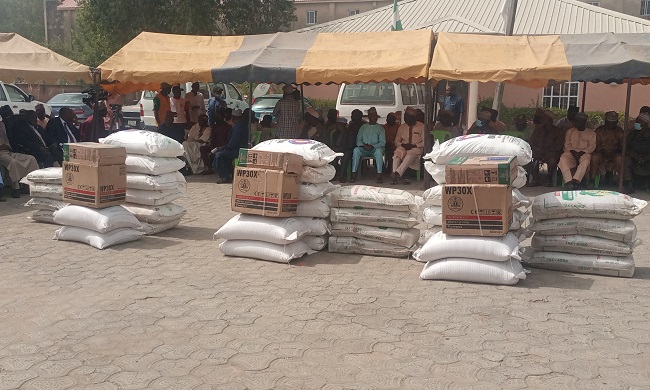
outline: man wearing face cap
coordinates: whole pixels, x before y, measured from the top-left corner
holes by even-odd
[[[467,133],[468,135],[475,134],[498,134],[498,131],[491,126],[490,123],[492,116],[491,111],[485,110],[481,110],[478,115],[476,122],[468,129]]]
[[[384,150],[386,143],[384,127],[377,123],[379,116],[375,107],[368,108],[368,123],[362,125],[357,135],[356,143],[357,147],[353,150],[352,173],[352,177],[350,182],[356,181],[357,172],[360,161],[362,157],[373,157],[375,161],[375,165],[377,169],[377,183],[383,183],[382,175],[383,169],[383,162]]]
[[[420,160],[424,146],[424,124],[416,120],[416,110],[412,107],[406,107],[404,118],[405,123],[400,126],[395,137],[395,142],[396,148],[393,155],[393,165],[392,184],[397,184],[404,174],[407,168],[411,168],[415,170],[419,170]],[[403,179],[404,184],[409,184],[409,180]]]
[[[325,127],[320,120],[320,115],[318,111],[311,107],[306,110],[305,123],[302,129],[299,139],[309,139],[317,141],[326,144],[328,144],[330,140],[330,136]]]
[[[623,165],[622,152],[624,145],[624,133],[622,128],[618,124],[619,119],[618,114],[614,111],[610,111],[605,114],[605,120],[604,124],[596,129],[597,142],[596,151],[592,154],[591,161],[591,174],[592,178],[597,175],[606,174],[605,180],[601,182],[603,185],[614,184],[612,178],[612,173],[621,174]]]
[[[579,108],[577,106],[569,105],[567,112],[567,116],[556,123],[556,126],[565,132],[574,127],[574,123],[576,116],[579,112]]]
[[[552,174],[556,171],[560,158],[563,153],[565,139],[563,131],[553,124],[556,117],[551,110],[537,109],[533,119],[534,129],[529,140],[534,160],[547,165],[549,174],[546,179],[546,186],[551,186],[552,182]],[[533,182],[528,186],[536,186],[540,184],[539,172],[532,162],[526,166],[527,172],[533,176]]]
[[[560,159],[559,166],[566,184],[572,186],[574,190],[578,189],[583,178],[588,171],[591,160],[591,154],[596,150],[596,132],[587,127],[588,116],[582,112],[575,115],[574,124],[575,126],[567,131],[565,138],[564,152]],[[570,171],[575,168],[575,175]]]

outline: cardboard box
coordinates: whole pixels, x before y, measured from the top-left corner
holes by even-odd
[[[117,165],[125,164],[126,156],[126,148],[91,142],[82,142],[80,143],[64,144],[63,149],[64,157],[64,161],[98,166]]]
[[[443,185],[442,205],[443,219],[443,233],[451,235],[482,236],[503,236],[507,234],[512,223],[512,188],[506,185],[464,184]]]
[[[63,162],[63,199],[73,204],[95,208],[102,208],[121,204],[126,201],[126,164],[102,166],[74,163],[70,162]]]
[[[268,152],[242,148],[239,153],[238,166],[252,168],[259,168],[284,171],[285,173],[294,174],[302,174],[303,160],[302,156],[290,153]]]
[[[516,157],[506,156],[489,156],[487,157],[456,157],[446,164],[445,177],[447,184],[500,184],[509,185],[517,178],[518,168]]]
[[[246,214],[252,214],[273,217],[286,217],[295,216],[297,211],[299,188],[299,180],[297,175],[278,170],[242,167],[235,168],[232,195],[232,210],[238,212]]]

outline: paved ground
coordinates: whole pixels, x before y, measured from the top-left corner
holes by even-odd
[[[423,265],[414,261],[318,253],[290,266],[221,256],[211,234],[233,214],[229,208],[229,187],[212,184],[213,178],[198,177],[189,186],[191,196],[181,202],[190,210],[178,230],[102,252],[80,244],[52,241],[54,226],[28,222],[28,211],[15,199],[0,205],[0,389],[267,389],[517,389],[650,389],[650,264],[648,246],[638,248],[635,279],[623,279],[536,270],[514,288],[418,280]],[[637,218],[641,237],[650,243],[649,216]]]

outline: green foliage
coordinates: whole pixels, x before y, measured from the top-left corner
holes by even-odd
[[[336,109],[336,99],[313,99],[307,98],[314,106],[315,110],[316,109],[320,112],[326,114],[329,109]]]
[[[43,44],[45,40],[44,11],[43,4],[43,0],[0,0],[0,32],[14,32],[32,41]]]
[[[295,8],[292,1],[282,0],[222,0],[217,8],[221,25],[225,27],[222,32],[236,35],[273,33],[285,30],[297,19],[294,14]]]

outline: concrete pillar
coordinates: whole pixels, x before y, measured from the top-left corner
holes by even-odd
[[[467,127],[469,128],[476,121],[477,117],[477,107],[479,99],[479,83],[475,81],[469,83],[468,99],[467,112]]]
[[[336,3],[332,2],[330,2],[329,5],[329,10],[330,16],[328,21],[332,21],[337,19],[336,12]]]

